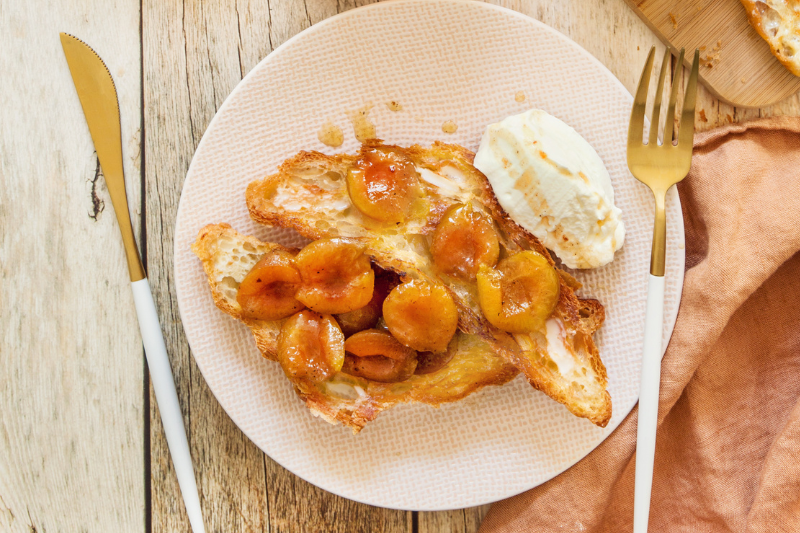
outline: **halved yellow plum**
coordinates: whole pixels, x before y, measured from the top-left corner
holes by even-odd
[[[354,310],[346,313],[338,314],[335,316],[345,336],[348,337],[360,331],[374,328],[381,316],[383,302],[390,291],[397,283],[397,276],[377,268],[375,278],[373,294],[372,298],[366,306]]]
[[[560,290],[559,277],[555,269],[544,256],[532,251],[523,251],[501,260],[495,269],[482,265],[477,276],[477,285],[480,306],[488,321],[496,327],[507,332],[518,333],[530,332],[542,328],[547,318],[551,316],[558,302]]]
[[[327,380],[342,369],[345,356],[344,344],[345,338],[333,316],[320,314],[306,309],[297,313],[284,322],[279,335],[277,345],[278,360],[287,376],[294,379],[302,379],[317,383]]]
[[[398,152],[386,149],[370,149],[363,152],[360,158],[347,174],[347,187],[353,205],[363,214],[378,221],[398,223],[406,220],[414,202],[421,194],[418,172],[413,162]]]
[[[403,381],[413,375],[417,365],[417,355],[415,351],[403,345],[389,333],[383,330],[371,329],[354,334],[345,341],[345,359],[343,371],[349,374],[380,382],[396,382]]]
[[[338,239],[321,239],[311,243],[298,253],[295,259],[295,264],[303,281],[296,294],[296,298],[309,308],[317,312],[330,314],[345,313],[364,307],[372,300],[374,285],[374,275],[369,258],[364,254],[365,246]]]
[[[346,354],[342,372],[367,379],[373,381],[385,383],[392,383],[404,381],[413,375],[417,364],[416,358],[410,358],[402,360],[397,360],[382,356],[374,356],[360,357],[350,354]]]
[[[458,204],[448,209],[437,226],[432,238],[431,251],[435,265],[440,272],[468,281],[475,280],[480,266],[494,266],[499,258],[499,241],[491,219],[486,215],[474,210],[471,205]]]
[[[417,366],[415,370],[415,374],[420,375],[432,373],[444,368],[453,358],[458,351],[459,345],[459,337],[456,334],[450,342],[446,351],[436,352],[418,352],[417,357]]]
[[[383,303],[383,318],[391,334],[403,344],[415,350],[436,352],[445,351],[457,328],[458,322],[458,310],[453,300],[445,287],[419,279],[404,283],[394,288]]]
[[[236,298],[242,310],[242,317],[247,318],[273,321],[285,318],[303,309],[304,305],[295,298],[295,294],[301,282],[301,276],[294,264],[293,256],[290,252],[282,250],[273,250],[264,255],[249,272],[239,286]]]
[[[371,329],[359,332],[347,338],[345,342],[345,351],[359,357],[366,357],[379,355],[396,360],[403,360],[416,357],[416,352],[412,349],[402,344],[388,332],[375,329]]]

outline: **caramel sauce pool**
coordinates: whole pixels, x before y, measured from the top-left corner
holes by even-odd
[[[521,91],[520,91],[515,94],[515,101],[517,102],[521,102],[525,101],[526,97],[525,93]]]
[[[328,121],[322,126],[318,132],[318,138],[320,142],[330,147],[336,148],[342,145],[344,140],[344,136],[341,129],[330,121]]]
[[[389,110],[394,112],[401,111],[403,108],[401,104],[399,102],[395,101],[391,101],[386,104]]]

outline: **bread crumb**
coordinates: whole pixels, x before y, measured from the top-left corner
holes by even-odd
[[[708,122],[708,120],[705,113],[705,110],[701,109],[699,112],[699,117],[702,122]]]
[[[670,20],[672,24],[673,28],[677,30],[678,26],[676,15],[671,12],[670,11],[669,16]]]
[[[445,133],[451,134],[456,132],[458,128],[457,124],[454,122],[449,120],[449,121],[444,122],[442,125],[442,131]]]
[[[720,59],[721,41],[718,40],[716,45],[708,52],[706,52],[705,57],[701,56],[701,64],[709,69],[719,63]],[[706,50],[706,46],[702,46],[698,49],[702,51]]]
[[[369,120],[368,115],[373,106],[370,104],[366,104],[363,108],[353,111],[348,112],[348,114],[353,126],[355,136],[358,141],[362,143],[370,139],[376,138],[376,132],[375,125]]]
[[[699,49],[701,51],[705,51],[707,47],[704,45],[702,46],[700,46]]]
[[[638,47],[637,45],[637,51],[641,50],[640,49],[639,45]]]
[[[341,129],[330,121],[327,121],[321,128],[318,133],[318,140],[329,147],[337,148],[343,144],[344,137]]]
[[[390,110],[394,112],[401,111],[403,108],[401,104],[399,102],[392,100],[386,104],[389,110]]]
[[[746,83],[747,79],[746,81],[746,78],[742,77],[744,78],[741,78],[741,83]]]

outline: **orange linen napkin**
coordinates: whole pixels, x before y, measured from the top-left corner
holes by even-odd
[[[691,172],[679,187],[686,228],[686,278],[676,327],[663,362],[650,532],[800,532],[800,252],[800,117],[782,117],[729,126],[697,135]],[[615,432],[591,454],[563,474],[531,491],[493,505],[481,526],[480,533],[531,532],[632,532],[637,407]]]

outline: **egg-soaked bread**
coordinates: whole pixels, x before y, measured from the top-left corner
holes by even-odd
[[[538,330],[512,334],[494,326],[484,317],[475,280],[441,273],[431,252],[434,235],[440,222],[455,206],[466,205],[478,215],[488,218],[496,231],[501,259],[531,249],[556,266],[549,253],[536,238],[512,221],[499,205],[485,176],[472,166],[474,154],[461,147],[437,142],[429,148],[417,146],[402,148],[373,140],[364,144],[358,154],[329,156],[318,152],[301,152],[283,163],[276,174],[250,184],[245,195],[251,216],[256,222],[295,229],[308,239],[341,237],[354,239],[366,246],[366,252],[377,266],[397,273],[407,280],[424,280],[447,287],[457,307],[459,335],[480,338],[506,361],[523,372],[532,385],[566,406],[572,413],[604,427],[611,418],[611,399],[606,389],[608,377],[591,336],[604,321],[604,308],[598,301],[578,298],[573,291],[579,286],[571,276],[560,271],[557,302],[551,315]],[[362,187],[358,179],[365,161],[379,151],[389,162],[385,175],[399,174],[398,183],[377,183],[392,192],[387,203],[379,197],[373,205],[363,203],[370,189]],[[408,179],[409,167],[416,178]]]
[[[340,422],[357,432],[381,412],[399,403],[417,402],[435,406],[459,400],[487,385],[502,385],[515,377],[519,372],[493,351],[488,343],[479,337],[458,332],[451,342],[452,357],[445,367],[428,373],[414,375],[400,383],[381,383],[341,372],[322,384],[313,384],[306,380],[290,378],[298,394],[313,413],[332,423]],[[217,307],[249,327],[264,358],[276,361],[278,341],[282,325],[288,319],[269,321],[247,318],[237,300],[237,292],[240,284],[260,258],[272,250],[287,250],[278,244],[264,243],[254,238],[240,234],[226,224],[215,224],[202,228],[192,248],[201,261],[209,282],[213,299]]]

